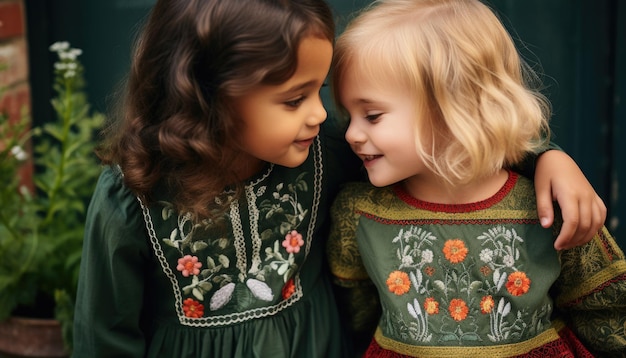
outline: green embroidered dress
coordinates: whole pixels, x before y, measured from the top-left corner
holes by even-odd
[[[496,195],[482,202],[458,205],[445,205],[422,202],[411,197],[400,186],[376,188],[364,183],[350,185],[340,193],[332,211],[333,222],[328,248],[330,265],[337,284],[346,288],[348,293],[344,299],[353,307],[358,307],[371,280],[377,289],[382,309],[372,343],[365,355],[377,357],[403,355],[427,357],[487,356],[491,357],[530,356],[543,357],[578,349],[576,356],[586,356],[586,350],[570,331],[561,330],[564,321],[588,347],[611,356],[626,355],[626,262],[623,254],[605,228],[599,232],[590,244],[558,254],[553,247],[555,232],[542,228],[537,218],[534,188],[530,181],[511,172],[507,182]],[[361,311],[352,307],[353,328],[360,330],[372,311],[371,305]]]
[[[187,214],[174,212],[166,198],[151,206],[143,204],[124,187],[121,174],[110,168],[104,169],[89,209],[75,320],[75,357],[345,357],[346,346],[330,285],[324,254],[328,225],[328,210],[340,183],[346,179],[341,173],[359,173],[354,167],[355,161],[341,137],[332,138],[321,134],[312,146],[307,161],[296,169],[271,165],[246,183],[244,195],[231,205],[222,222],[204,222],[193,226]]]

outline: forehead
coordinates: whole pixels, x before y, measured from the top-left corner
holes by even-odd
[[[344,106],[349,104],[371,102],[385,98],[392,97],[408,97],[411,93],[406,85],[386,74],[384,71],[373,71],[368,68],[363,68],[359,66],[351,66],[350,64],[342,75],[337,86],[339,90],[339,99]]]
[[[329,71],[333,52],[332,44],[329,40],[314,36],[306,36],[300,43],[297,54],[297,65],[296,70],[292,76],[285,82],[276,86],[270,86],[279,91],[296,91],[308,86],[318,86],[322,84],[326,77]]]
[[[297,54],[297,66],[295,71],[291,77],[282,83],[275,85],[258,85],[248,92],[245,96],[256,95],[263,95],[276,96],[278,100],[283,100],[291,96],[304,94],[314,89],[317,91],[324,82],[329,71],[333,52],[332,43],[328,40],[313,36],[304,37],[300,43]]]

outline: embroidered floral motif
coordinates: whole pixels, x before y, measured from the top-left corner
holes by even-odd
[[[397,247],[396,252],[398,269],[391,272],[385,280],[389,292],[399,300],[409,299],[405,311],[387,313],[383,318],[384,329],[399,337],[407,337],[416,342],[430,342],[436,330],[440,342],[475,342],[485,340],[496,342],[509,342],[533,335],[544,330],[551,310],[551,305],[547,303],[532,311],[514,309],[508,295],[519,296],[529,293],[532,282],[519,262],[521,245],[524,241],[513,229],[502,226],[492,227],[476,237],[449,239],[441,243],[441,250],[433,251],[437,238],[421,226],[404,226],[392,240]],[[480,331],[478,317],[488,315],[489,331],[485,334]],[[473,240],[482,246],[479,253],[470,254],[470,247],[465,240]],[[448,312],[444,315],[434,316],[438,315],[440,309]],[[398,322],[402,322],[398,331]]]
[[[399,271],[394,271],[390,273],[386,282],[388,287],[389,291],[397,295],[402,295],[408,292],[410,288],[410,284],[409,277],[405,272]]]
[[[264,282],[259,280],[253,279],[248,279],[246,282],[247,287],[248,287],[255,297],[259,299],[267,302],[272,301],[274,296],[270,287]]]
[[[524,272],[518,272],[514,272],[510,274],[506,286],[507,290],[514,296],[520,296],[528,292],[530,285],[530,280]]]
[[[283,287],[282,292],[281,290],[282,298],[285,300],[289,298],[295,291],[295,286],[294,281],[293,279],[289,279],[285,285]]]
[[[210,300],[210,305],[209,307],[211,311],[217,310],[223,307],[227,303],[229,302],[232,296],[233,292],[235,288],[235,284],[231,282],[232,283],[228,283],[216,291],[213,295]]]
[[[188,298],[183,301],[183,311],[186,317],[193,318],[200,318],[203,316],[204,310],[204,306],[199,302],[191,298]]]
[[[465,245],[463,241],[458,239],[452,239],[445,242],[443,250],[446,259],[453,263],[458,263],[462,262],[465,258],[468,252],[468,250]]]
[[[164,244],[177,250],[180,255],[176,262],[176,271],[182,290],[185,316],[203,314],[203,306],[192,305],[193,302],[201,303],[207,299],[209,311],[216,311],[232,305],[242,305],[236,310],[242,310],[251,305],[255,305],[254,301],[272,302],[277,297],[290,298],[299,290],[299,281],[294,279],[300,261],[304,259],[306,243],[305,234],[300,227],[310,215],[310,205],[300,201],[298,197],[309,190],[308,184],[304,179],[308,173],[299,173],[293,182],[276,184],[274,191],[263,185],[245,186],[243,198],[233,198],[227,193],[220,201],[231,205],[222,218],[195,222],[190,214],[178,214],[171,203],[161,202],[162,207],[161,214],[163,220],[177,220],[166,238],[161,239]],[[248,215],[249,233],[243,226],[241,215]],[[234,295],[245,295],[245,298],[234,300]],[[248,213],[240,213],[240,208],[246,208]]]
[[[469,309],[467,305],[464,300],[456,298],[450,301],[449,310],[450,316],[456,321],[460,321],[464,320],[467,316]]]
[[[439,302],[438,302],[432,297],[427,297],[424,303],[424,308],[426,312],[430,315],[438,314],[439,312]]]
[[[295,230],[292,230],[285,235],[285,240],[281,243],[288,253],[299,253],[300,249],[304,244],[303,240],[302,235]]]
[[[523,239],[519,237],[514,229],[507,229],[501,225],[490,229],[477,237],[478,240],[482,242],[482,246],[488,246],[482,250],[479,257],[491,270],[499,270],[507,268],[517,271],[520,268],[515,267],[515,261],[520,258],[520,254],[518,246],[523,243]]]
[[[487,295],[487,296],[482,297],[480,304],[481,311],[483,314],[487,314],[491,312],[495,305],[495,303],[491,295]]]
[[[266,256],[265,261],[269,261],[269,265],[267,267],[283,277],[283,281],[285,282],[291,277],[292,273],[297,267],[295,263],[295,258],[294,253],[289,253],[286,259],[280,251],[278,240],[274,242],[274,247],[266,247]]]
[[[178,260],[177,270],[181,272],[184,277],[187,277],[191,275],[198,275],[200,272],[200,268],[202,267],[202,263],[198,262],[198,258],[196,256],[186,255]]]

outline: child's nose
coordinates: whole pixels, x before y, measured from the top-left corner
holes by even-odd
[[[361,143],[363,143],[366,139],[363,131],[361,131],[355,121],[351,120],[347,130],[345,134],[345,138],[347,142],[353,145]]]
[[[314,107],[307,119],[307,125],[311,126],[315,126],[320,124],[324,122],[326,120],[327,116],[327,112],[322,103],[321,98],[318,97],[317,102],[318,103],[315,103]]]

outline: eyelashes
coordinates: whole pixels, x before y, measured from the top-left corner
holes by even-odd
[[[292,100],[286,101],[284,103],[286,106],[294,109],[299,107],[307,98],[306,94]],[[322,84],[320,89],[328,86],[327,82],[322,83]]]
[[[305,96],[302,96],[296,99],[284,102],[285,105],[292,108],[296,108],[299,107],[306,98]]]
[[[374,114],[369,114],[364,116],[364,118],[368,121],[373,122],[380,118],[380,116],[384,113],[376,113]]]

